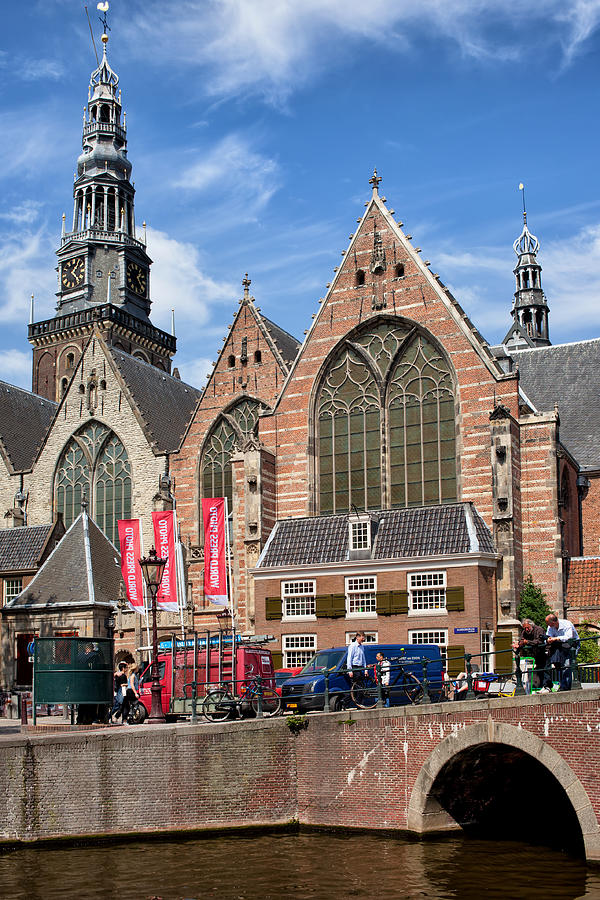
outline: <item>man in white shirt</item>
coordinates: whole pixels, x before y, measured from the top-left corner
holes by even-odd
[[[570,660],[571,656],[571,647],[576,646],[575,642],[579,642],[579,636],[574,626],[569,620],[559,619],[556,613],[551,613],[545,619],[547,626],[546,639],[549,650],[548,665],[544,673],[544,684],[540,692],[547,692],[552,690],[552,673],[549,666],[553,666],[560,683],[560,691],[571,689],[572,675]]]
[[[363,646],[366,636],[364,631],[359,631],[356,635],[354,641],[349,644],[347,653],[346,666],[350,678],[354,677],[355,673],[358,675],[366,669],[366,661],[365,652]]]

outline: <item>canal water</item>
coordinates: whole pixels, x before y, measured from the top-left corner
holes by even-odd
[[[562,853],[518,843],[483,841],[462,837],[434,841],[416,842],[373,835],[306,833],[298,835],[279,833],[158,842],[154,841],[92,847],[16,851],[0,854],[0,897],[31,900],[157,900],[222,900],[383,900],[396,897],[405,900],[445,900],[450,897],[465,900],[574,900],[579,897],[600,900],[600,871]]]

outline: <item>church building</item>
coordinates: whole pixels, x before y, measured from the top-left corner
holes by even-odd
[[[151,265],[143,229],[136,229],[133,187],[118,77],[108,63],[105,34],[103,59],[91,77],[73,193],[73,215],[60,234],[56,315],[28,326],[32,350],[32,393],[0,382],[0,502],[6,528],[19,529],[25,544],[29,529],[59,523],[68,532],[83,512],[115,546],[119,518],[141,518],[146,550],[152,543],[151,511],[176,507],[185,555],[184,627],[197,630],[219,628],[219,609],[204,599],[202,498],[225,495],[230,508],[232,615],[240,632],[274,635],[273,655],[287,666],[301,665],[316,649],[345,644],[360,628],[370,640],[439,644],[444,651],[470,651],[482,669],[507,666],[522,582],[530,575],[557,610],[587,608],[591,621],[600,617],[600,605],[581,604],[569,586],[570,572],[600,573],[599,339],[553,346],[536,239],[525,222],[514,247],[517,258],[511,328],[500,346],[489,345],[388,207],[376,171],[371,179],[366,208],[301,343],[261,313],[247,275],[229,332],[203,390],[183,383],[171,367],[177,339],[151,324]],[[145,643],[139,616],[121,606],[114,580],[115,632],[119,652],[134,652]],[[0,632],[5,660],[22,645],[15,622],[34,634],[39,625],[26,620],[28,605],[14,592],[4,600],[21,610],[8,631],[4,614]],[[180,616],[160,612],[161,635],[180,628]],[[2,687],[15,686],[20,665],[1,672]],[[61,628],[69,618],[67,602],[62,606]]]

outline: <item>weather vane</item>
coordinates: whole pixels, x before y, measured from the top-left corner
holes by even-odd
[[[104,34],[106,34],[111,30],[107,22],[107,15],[109,8],[109,3],[105,1],[105,2],[97,2],[97,8],[103,15],[98,17],[102,24]]]
[[[526,224],[527,218],[526,213],[525,196],[525,192],[524,185],[521,181],[521,183],[519,183],[519,189],[522,193],[523,209],[523,213],[524,221]]]

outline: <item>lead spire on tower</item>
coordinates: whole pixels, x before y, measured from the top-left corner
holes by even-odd
[[[527,215],[525,202],[524,183],[519,183],[519,189],[522,193],[523,209],[523,226],[520,236],[513,242],[513,249],[519,260],[514,270],[516,285],[512,313],[514,319],[523,329],[534,346],[545,346],[550,344],[548,324],[548,307],[541,283],[541,268],[536,255],[539,249],[539,240],[529,230],[527,224]]]

